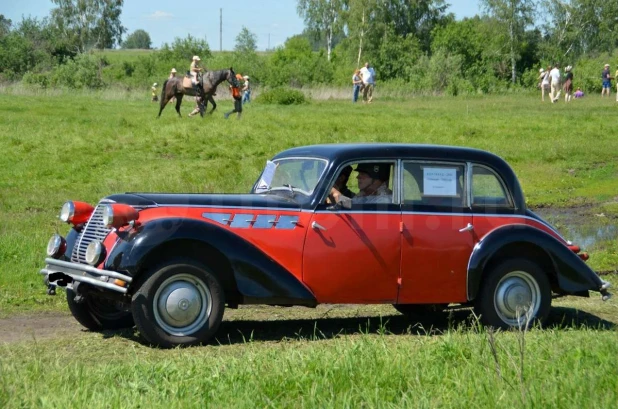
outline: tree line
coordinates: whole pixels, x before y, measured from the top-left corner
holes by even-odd
[[[402,88],[421,93],[490,93],[537,86],[538,68],[556,64],[575,66],[575,83],[588,91],[600,90],[600,71],[603,63],[610,63],[618,42],[618,0],[480,0],[481,13],[469,18],[457,20],[444,0],[297,0],[297,12],[305,21],[305,31],[288,39],[285,44],[271,52],[257,52],[255,35],[245,26],[238,35],[234,52],[212,53],[206,41],[190,36],[179,38],[134,60],[119,61],[95,50],[114,48],[152,48],[148,32],[140,29],[128,34],[120,19],[123,0],[52,0],[55,6],[45,19],[24,18],[16,24],[0,15],[0,80],[19,81],[39,86],[66,86],[95,88],[118,85],[131,88],[142,88],[153,82],[160,82],[172,67],[185,72],[192,55],[200,55],[207,68],[217,69],[232,66],[238,71],[249,74],[256,83],[266,86],[350,85],[352,71],[369,60],[377,72],[378,85]]]

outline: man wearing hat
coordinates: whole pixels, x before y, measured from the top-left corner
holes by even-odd
[[[351,208],[352,204],[392,203],[392,192],[388,187],[389,174],[391,165],[387,163],[359,163],[356,168],[359,193],[352,198],[344,195],[335,187],[331,188],[330,200],[335,203],[340,203],[343,208]]]
[[[201,60],[199,56],[195,55],[192,59],[192,62],[190,66],[190,74],[192,79],[192,83],[196,88],[199,93],[198,85],[199,87],[199,75],[202,71],[202,67],[199,65],[199,61]]]
[[[174,68],[172,68],[170,72],[170,74],[168,78],[169,79],[175,78],[176,76],[177,70]]]
[[[610,96],[611,88],[611,78],[609,68],[610,70],[610,66],[609,64],[605,64],[604,69],[602,72],[602,92],[601,96],[603,97],[606,93],[608,97]]]
[[[250,79],[248,75],[244,75],[246,76],[243,76],[244,81],[242,91],[243,91],[243,95],[242,104],[250,102],[251,90],[249,80]]]

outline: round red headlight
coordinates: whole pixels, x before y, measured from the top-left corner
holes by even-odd
[[[61,209],[59,217],[62,221],[76,225],[84,223],[88,221],[94,210],[94,207],[89,204],[84,202],[72,201],[68,201],[64,203]]]
[[[139,217],[139,212],[131,206],[123,204],[106,204],[103,209],[103,213],[102,217],[104,225],[109,228],[113,227],[117,229],[128,224],[133,221],[137,220]]]

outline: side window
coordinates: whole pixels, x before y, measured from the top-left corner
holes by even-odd
[[[417,162],[404,162],[403,169],[403,203],[404,205],[458,208],[464,207],[465,203],[464,187],[465,169],[464,165],[441,163]]]
[[[396,180],[395,163],[391,161],[378,161],[374,162],[356,162],[348,164],[339,170],[336,178],[332,187],[338,191],[344,196],[350,200],[346,202],[346,208],[353,208],[364,207],[366,205],[374,205],[395,204],[395,195],[393,191],[396,184]],[[326,200],[326,204],[333,203],[334,197],[329,194]]]
[[[509,196],[504,187],[504,185],[499,177],[491,170],[481,166],[475,165],[473,167],[472,182],[472,202],[474,206],[493,207],[513,207]]]

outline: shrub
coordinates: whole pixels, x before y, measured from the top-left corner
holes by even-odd
[[[26,72],[23,77],[22,80],[24,84],[31,86],[43,88],[47,88],[50,82],[49,75],[44,73],[36,73]]]
[[[300,91],[285,87],[279,87],[263,92],[256,98],[256,102],[259,102],[267,104],[290,105],[296,105],[303,104],[308,102],[304,94]]]
[[[66,64],[56,66],[52,72],[51,85],[76,89],[88,88],[95,89],[102,88],[104,84],[99,74],[102,67],[102,60],[93,55],[81,54],[73,60],[69,60]]]

